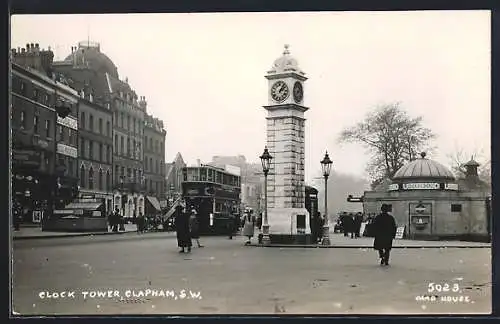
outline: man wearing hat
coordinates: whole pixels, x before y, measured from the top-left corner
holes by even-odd
[[[374,249],[378,251],[381,265],[389,265],[389,258],[393,240],[395,238],[397,227],[394,217],[388,213],[389,211],[389,206],[386,204],[382,204],[381,209],[381,213],[377,216],[373,222],[373,227],[375,239],[374,240]]]

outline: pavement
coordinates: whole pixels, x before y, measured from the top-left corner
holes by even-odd
[[[118,235],[129,234],[127,237],[132,233],[136,233],[136,225],[132,224],[125,224],[125,231],[119,232],[88,232],[83,233],[79,232],[52,232],[42,231],[40,227],[31,227],[21,228],[20,231],[12,231],[14,240],[51,238],[74,237],[86,236],[109,235]],[[394,240],[393,248],[441,248],[445,247],[450,248],[459,248],[463,247],[474,248],[491,248],[491,243],[472,242],[462,241],[433,241],[411,240],[399,239],[401,240]],[[273,244],[268,247],[289,248],[295,248],[299,247],[308,248],[373,248],[373,238],[363,237],[352,239],[341,234],[332,232],[330,235],[330,246],[314,245],[285,245]],[[261,246],[254,241],[250,246]],[[147,235],[155,234],[157,232],[146,232]],[[171,234],[174,232],[166,232]]]
[[[87,236],[73,238],[18,240],[13,242],[13,310],[20,315],[134,315],[149,314],[163,315],[196,314],[258,314],[277,315],[300,314],[340,314],[345,315],[380,314],[417,314],[424,315],[447,314],[486,314],[491,312],[491,248],[473,249],[462,248],[442,249],[396,249],[392,251],[390,266],[379,266],[376,251],[364,248],[313,249],[295,248],[259,248],[244,246],[245,238],[239,237],[229,240],[225,237],[201,237],[204,248],[194,248],[190,254],[178,254],[175,237],[169,233],[153,233],[144,235],[133,234],[126,240],[123,235]],[[55,298],[55,293],[68,292],[66,297]]]
[[[34,226],[26,227],[21,227],[19,231],[12,231],[12,236],[14,240],[23,239],[47,238],[68,237],[88,236],[93,235],[109,235],[111,234],[116,235],[128,233],[132,232],[136,232],[137,229],[135,224],[125,224],[125,231],[117,232],[113,232],[109,230],[109,227],[107,232],[62,232],[46,231],[42,231],[41,227],[32,227]]]

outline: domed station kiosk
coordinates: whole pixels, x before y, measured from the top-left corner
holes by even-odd
[[[450,170],[438,162],[428,159],[425,153],[421,153],[420,158],[410,162],[397,171],[392,179],[385,181],[372,191],[366,191],[363,196],[352,202],[362,202],[365,216],[374,216],[378,214],[383,203],[387,204],[399,227],[404,227],[404,237],[411,239],[441,239],[490,241],[491,227],[491,191],[488,185],[479,179],[477,171],[478,163],[472,159],[463,166],[466,170],[463,178],[457,179]]]

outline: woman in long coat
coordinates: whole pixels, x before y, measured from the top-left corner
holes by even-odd
[[[389,209],[389,205],[383,204],[381,208],[381,213],[377,216],[373,222],[373,227],[375,239],[374,240],[374,249],[378,251],[381,265],[388,265],[389,263],[390,250],[392,249],[392,243],[395,236],[397,230],[397,226],[394,217],[388,213]]]
[[[195,239],[199,248],[203,247],[200,242],[199,239],[200,238],[199,233],[199,222],[197,216],[196,210],[192,209],[189,218],[189,225],[190,235],[191,239]]]
[[[175,216],[175,222],[177,238],[178,247],[182,249],[178,253],[184,253],[187,247],[187,252],[190,252],[192,244],[190,235],[189,222],[189,216],[186,212],[185,207],[181,203],[176,207]]]
[[[245,212],[244,220],[243,231],[242,235],[248,237],[248,239],[245,245],[249,245],[254,234],[255,223],[255,219],[250,211],[246,213]]]

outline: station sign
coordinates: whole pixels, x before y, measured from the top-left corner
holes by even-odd
[[[454,183],[427,183],[421,182],[423,183],[413,183],[393,184],[389,185],[388,191],[397,191],[418,190],[441,190],[458,191],[459,189],[458,184]]]

